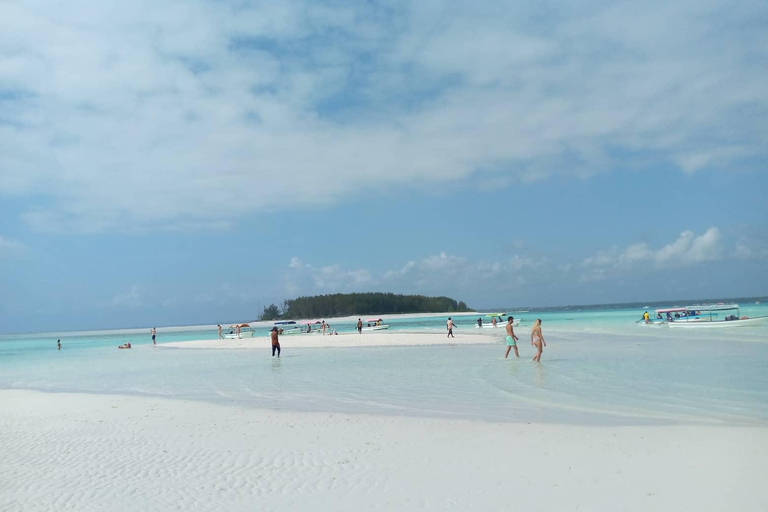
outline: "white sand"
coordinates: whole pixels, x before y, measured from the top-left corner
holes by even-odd
[[[347,347],[380,346],[434,345],[455,344],[480,344],[497,343],[505,334],[504,328],[500,328],[496,330],[488,330],[476,329],[483,333],[472,332],[467,334],[455,332],[455,338],[448,338],[446,333],[406,333],[399,331],[375,331],[359,333],[345,333],[337,335],[307,334],[300,334],[279,336],[281,347]],[[178,348],[213,349],[233,349],[266,348],[271,346],[270,337],[263,335],[241,339],[206,340],[160,343],[159,346]]]
[[[0,392],[0,511],[224,510],[228,511],[317,510],[339,511],[400,510],[644,511],[649,510],[768,511],[768,488],[763,481],[768,469],[768,429],[737,427],[581,427],[552,425],[502,424],[446,420],[355,415],[278,412],[164,399],[95,395],[53,394],[13,390]]]

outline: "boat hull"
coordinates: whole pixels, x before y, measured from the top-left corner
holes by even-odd
[[[373,331],[384,330],[389,329],[390,326],[386,324],[383,325],[366,327],[361,328],[363,332]]]
[[[724,328],[735,327],[752,326],[762,324],[768,322],[768,316],[758,317],[725,321],[727,320],[688,322],[672,322],[668,325],[672,328]]]
[[[480,326],[476,324],[474,328],[499,328],[504,329],[507,323],[508,322],[500,322],[495,326],[491,323]],[[520,320],[513,320],[512,325],[514,327],[519,325],[520,324]]]

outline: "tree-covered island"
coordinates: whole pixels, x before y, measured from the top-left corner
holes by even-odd
[[[264,307],[259,319],[265,321],[284,319],[317,318],[323,317],[328,318],[354,315],[420,313],[459,312],[473,311],[462,301],[457,301],[448,297],[431,297],[420,295],[404,295],[389,293],[370,292],[366,293],[332,294],[298,298],[284,301],[282,309],[274,304]]]

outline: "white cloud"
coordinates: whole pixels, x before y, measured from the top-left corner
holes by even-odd
[[[0,258],[9,257],[17,257],[21,255],[27,251],[28,247],[23,243],[19,241],[6,238],[0,235]]]
[[[768,105],[766,54],[763,30],[750,21],[765,14],[765,7],[729,3],[645,2],[642,9],[629,5],[567,7],[552,12],[534,5],[489,5],[412,2],[321,7],[310,1],[252,2],[173,1],[158,3],[104,1],[98,4],[82,1],[5,3],[0,24],[0,194],[35,198],[35,207],[21,215],[26,224],[41,230],[106,231],[114,229],[222,229],[243,214],[336,201],[361,185],[382,187],[467,177],[479,169],[527,180],[558,173],[586,176],[612,168],[628,150],[647,162],[677,162],[685,172],[727,167],[742,158],[766,156],[768,129],[763,112]]]
[[[675,241],[654,251],[644,243],[633,244],[622,250],[615,247],[608,250],[599,251],[596,255],[585,259],[581,264],[586,268],[592,269],[592,275],[596,280],[605,277],[605,272],[601,270],[597,272],[593,270],[608,267],[616,267],[629,268],[639,265],[650,264],[656,267],[677,266],[716,260],[723,258],[722,236],[716,227],[711,227],[704,234],[697,236],[690,230],[683,231]]]
[[[768,237],[754,236],[748,236],[744,235],[737,240],[736,242],[734,254],[737,258],[747,260],[768,258]]]
[[[112,297],[108,304],[113,307],[119,307],[138,308],[143,306],[145,302],[145,293],[140,285],[135,284],[131,286],[130,290],[125,293],[116,295]]]

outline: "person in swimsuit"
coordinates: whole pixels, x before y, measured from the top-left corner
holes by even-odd
[[[478,327],[482,327],[482,318],[478,318],[477,321],[477,323]]]
[[[359,317],[357,324],[357,329],[359,333],[360,334],[361,334],[363,325],[362,322],[362,321]]]
[[[57,342],[57,349],[59,350],[61,349],[61,345],[60,338]]]
[[[531,345],[536,347],[537,351],[536,355],[532,359],[532,361],[540,362],[541,354],[542,356],[543,346],[546,346],[546,343],[543,337],[541,329],[541,319],[537,319],[534,323],[531,334]]]
[[[220,324],[217,324],[218,332],[218,337],[219,339],[223,339],[222,330],[222,328]]]
[[[278,331],[277,327],[273,327],[271,331],[272,356],[273,357],[275,356],[275,352],[277,352],[277,356],[279,359],[280,355],[281,349],[278,338]]]
[[[132,343],[128,342],[122,345],[118,346],[118,349],[131,349],[131,344]]]
[[[151,330],[151,335],[153,343],[153,345],[156,345],[156,328],[153,327]],[[128,348],[130,348],[129,346]]]
[[[495,328],[497,325],[497,320],[495,316],[493,317],[492,318],[492,326]]]
[[[454,324],[450,316],[447,321],[447,328],[448,332],[447,337],[449,337],[456,338],[453,334],[453,330]]]
[[[514,333],[512,324],[514,320],[512,316],[508,316],[508,321],[506,327],[507,336],[506,337],[507,349],[505,355],[507,359],[511,349],[514,348],[515,356],[519,358],[518,349],[515,342],[519,339]]]

